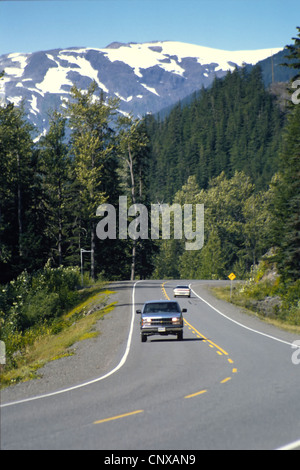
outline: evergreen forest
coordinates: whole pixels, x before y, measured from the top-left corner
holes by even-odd
[[[85,284],[100,278],[107,280],[121,280],[142,278],[225,279],[233,271],[239,279],[246,279],[265,254],[271,252],[283,285],[299,294],[300,248],[300,105],[289,100],[284,108],[279,106],[277,99],[264,85],[260,67],[235,69],[222,79],[216,79],[210,88],[199,90],[186,105],[178,103],[166,117],[148,115],[141,119],[118,114],[118,100],[108,100],[93,81],[86,92],[73,86],[71,96],[62,109],[50,110],[51,118],[49,131],[40,139],[28,122],[22,108],[7,103],[0,108],[0,318],[3,323],[13,313],[24,312],[16,328],[24,328],[31,322],[25,299],[15,300],[23,282],[30,288],[35,285],[33,303],[43,300],[35,279],[50,278],[56,289],[49,315],[55,315],[72,304],[72,298],[66,295],[76,285],[81,284],[80,271],[82,258]],[[106,203],[118,207],[120,196],[128,196],[128,204],[143,204],[150,209],[151,204],[205,204],[204,247],[198,251],[185,251],[184,240],[118,239],[101,240],[96,236],[97,208]],[[289,87],[291,94],[296,92],[292,84],[300,75],[300,27],[298,35],[287,49],[287,57],[292,58],[295,75]]]

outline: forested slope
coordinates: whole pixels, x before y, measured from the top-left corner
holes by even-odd
[[[256,186],[256,190],[265,189],[278,168],[278,156],[281,134],[284,123],[284,116],[277,105],[274,97],[265,89],[260,68],[255,66],[249,73],[244,69],[237,69],[232,73],[228,73],[224,79],[216,79],[212,87],[207,90],[203,89],[194,95],[192,102],[184,107],[179,103],[163,121],[148,116],[148,131],[152,145],[151,176],[151,193],[157,195],[160,199],[169,200],[182,186],[190,175],[195,175],[200,188],[207,188],[210,179],[216,177],[223,171],[227,177],[233,176],[236,171],[243,171]]]

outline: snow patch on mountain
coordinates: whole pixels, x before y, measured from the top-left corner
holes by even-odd
[[[186,68],[180,66],[184,58],[195,58],[199,64],[209,64],[213,62],[219,65],[215,70],[234,70],[235,64],[240,67],[243,63],[254,64],[263,59],[270,56],[283,48],[241,51],[230,51],[222,50],[196,45],[172,41],[165,41],[163,42],[138,44],[132,43],[112,48],[100,49],[111,62],[120,61],[124,62],[134,69],[137,76],[142,77],[141,70],[152,67],[157,65],[168,72],[174,73],[183,76]]]
[[[70,95],[70,91],[73,84],[85,91],[94,79],[98,85],[108,97],[117,97],[121,100],[119,108],[123,115],[130,113],[136,116],[142,116],[150,112],[154,113],[177,102],[197,90],[210,85],[215,78],[224,76],[227,72],[244,63],[253,64],[274,54],[283,48],[266,49],[251,51],[227,51],[173,41],[159,41],[140,44],[132,43],[127,44],[113,43],[102,49],[83,47],[35,52],[31,54],[14,53],[0,56],[0,71],[5,69],[5,75],[0,84],[7,100],[19,106],[23,100],[29,118],[41,133],[48,125],[48,110],[59,108]]]

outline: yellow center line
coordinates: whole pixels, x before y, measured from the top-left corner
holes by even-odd
[[[171,300],[170,299],[167,294],[164,286],[165,283],[163,283],[161,289],[167,300]]]
[[[185,396],[185,399],[192,398],[198,396],[207,392],[207,390],[203,390],[198,392],[197,392],[193,394]]]
[[[202,338],[205,342],[208,342],[210,347],[212,348],[216,347],[218,355],[223,355],[228,356],[228,353],[223,349],[212,341],[210,340],[202,334],[185,319],[184,318],[184,322],[193,333],[197,335],[198,338]],[[201,390],[201,391],[185,396],[185,399],[192,398],[206,393],[208,391],[206,390]],[[166,292],[165,286],[164,288],[165,283],[163,283],[161,287],[163,293],[167,299],[168,300],[170,300]],[[233,378],[229,377],[228,377],[224,379],[219,383],[223,384],[231,380]],[[231,359],[229,358],[227,359],[230,364],[232,364],[235,362]],[[232,368],[232,373],[236,373],[237,369],[235,367],[233,370]]]
[[[226,378],[219,383],[223,384],[231,380],[231,377],[228,377]]]
[[[219,351],[221,353],[227,356],[228,356],[228,353],[219,346],[217,345],[213,342],[204,336],[195,328],[185,319],[184,318],[185,323],[193,330],[212,346],[217,348]]]
[[[99,424],[115,420],[121,419],[126,417],[135,415],[144,412],[144,410],[136,410],[136,411],[120,415],[113,417],[100,420],[94,422],[94,424]]]
[[[204,336],[195,328],[185,319],[184,320],[184,321],[193,331],[195,333],[201,337],[206,341],[212,345],[212,347],[216,347],[219,351],[221,353],[227,356],[228,356],[228,353],[220,347]],[[164,286],[166,283],[167,282],[163,283],[161,287],[163,292],[167,299],[168,300],[170,300],[169,296],[167,294]]]

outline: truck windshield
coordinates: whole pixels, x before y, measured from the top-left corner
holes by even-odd
[[[144,313],[149,313],[168,312],[173,312],[180,313],[181,311],[179,306],[177,302],[158,302],[156,303],[146,304],[144,309]]]

